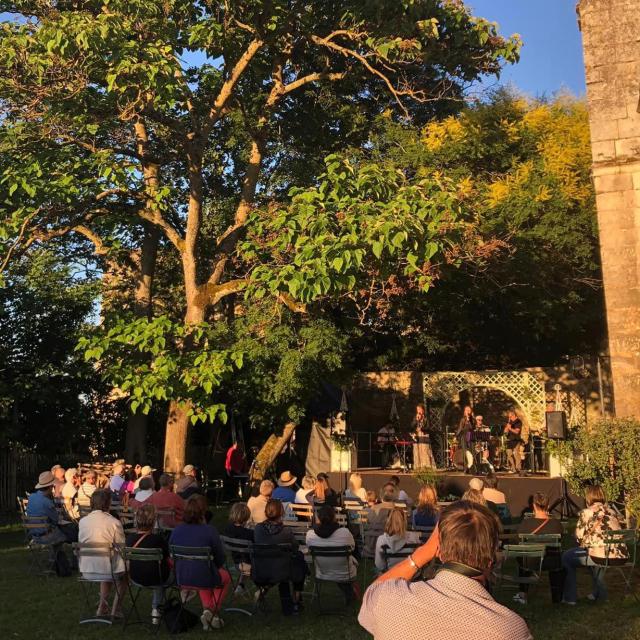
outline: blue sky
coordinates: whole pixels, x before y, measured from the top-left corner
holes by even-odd
[[[501,77],[501,82],[512,83],[525,92],[534,96],[553,93],[563,88],[577,95],[585,94],[585,83],[580,33],[577,24],[575,8],[576,0],[466,0],[474,14],[499,23],[501,33],[508,35],[519,32],[524,42],[520,63],[506,68]]]

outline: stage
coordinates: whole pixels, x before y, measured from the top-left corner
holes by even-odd
[[[528,508],[531,496],[538,491],[547,494],[552,505],[562,495],[563,479],[558,477],[551,478],[545,475],[539,475],[521,476],[498,473],[498,489],[505,494],[510,511],[514,517],[519,517],[524,510]],[[391,475],[397,475],[400,479],[400,486],[415,500],[419,492],[420,484],[411,473],[404,473],[398,470],[358,469],[358,473],[363,477],[363,488],[375,490],[379,497],[382,488]],[[438,494],[440,498],[450,495],[461,496],[468,487],[469,480],[473,477],[483,478],[460,472],[438,471],[437,476],[437,484]],[[349,473],[330,472],[330,478],[331,486],[336,490],[343,490],[347,488]],[[570,494],[571,499],[580,507],[584,506],[583,498]]]

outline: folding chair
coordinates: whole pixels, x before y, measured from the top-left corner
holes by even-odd
[[[120,593],[118,583],[123,574],[115,575],[114,566],[119,558],[123,558],[120,551],[114,544],[98,543],[73,543],[72,547],[77,558],[79,567],[82,571],[82,560],[100,558],[108,562],[111,572],[99,578],[87,577],[81,572],[78,578],[83,592],[88,617],[80,619],[80,624],[97,623],[113,625],[113,618],[112,614],[104,615],[92,614],[93,609],[90,602],[91,586],[105,582],[112,582],[115,592],[115,596],[121,603],[124,597],[124,591]],[[103,603],[100,595],[97,602],[99,607],[107,603]]]
[[[294,549],[292,544],[254,544],[250,547],[251,567],[251,577],[258,590],[258,595],[255,602],[256,611],[266,612],[265,597],[270,588],[284,582],[291,582],[291,566]]]
[[[194,585],[184,585],[180,583],[178,578],[179,572],[179,565],[189,562],[205,564],[212,577],[219,575],[212,551],[209,547],[194,547],[171,545],[170,551],[174,566],[174,570],[176,578],[176,587],[181,590],[184,588],[192,587]],[[187,600],[183,597],[179,597],[180,609],[176,619],[180,619],[182,611],[186,609]],[[214,613],[217,615],[221,607],[219,596],[214,596]],[[169,631],[174,632],[174,628]]]
[[[23,497],[17,496],[16,498],[18,505],[19,511],[21,516],[25,516],[27,515],[26,508],[28,503],[28,499],[27,497]]]
[[[289,529],[291,529],[293,532],[297,542],[302,545],[306,545],[306,535],[310,528],[310,522],[292,521],[283,520],[283,525]]]
[[[390,553],[388,545],[383,545],[382,548],[383,557],[385,565],[385,571],[391,568],[411,555],[415,550],[421,546],[421,543],[406,543],[400,550]]]
[[[140,562],[152,564],[156,563],[157,569],[157,575],[162,577],[163,551],[159,548],[143,548],[125,547],[122,551],[128,570],[131,562]],[[129,622],[131,617],[135,612],[136,620],[131,624],[146,624],[143,619],[137,607],[138,598],[144,590],[163,589],[163,605],[165,600],[164,595],[164,590],[171,584],[143,585],[133,581],[129,574],[128,587],[129,593],[131,600],[131,608],[125,614],[123,622],[123,632]],[[158,632],[164,618],[164,611],[162,607],[159,607],[160,617],[156,626],[156,633]]]
[[[384,533],[384,523],[378,522],[372,524],[367,522],[363,527],[363,534],[362,538],[363,542],[361,557],[363,561],[362,586],[363,593],[365,589],[367,578],[367,571],[369,563],[375,559],[375,546],[378,537]]]
[[[156,520],[156,532],[161,533],[170,533],[175,527],[175,510],[172,508],[161,508],[156,510],[157,515]]]
[[[312,522],[314,514],[314,509],[313,505],[309,504],[302,504],[290,503],[289,506],[290,511],[294,514],[299,521]]]
[[[206,496],[209,497],[210,494],[213,494],[213,506],[216,508],[220,506],[224,493],[224,479],[208,479],[205,484],[203,488]]]
[[[500,589],[505,585],[518,587],[525,584],[532,585],[536,585],[540,582],[542,571],[542,566],[546,551],[546,544],[508,544],[503,546],[503,560],[496,575],[497,581],[496,588]],[[515,573],[508,573],[506,570],[507,562],[511,559],[515,560]],[[522,565],[530,575],[521,577],[519,570]]]
[[[636,567],[638,534],[636,530],[629,529],[609,531],[604,534],[605,557],[602,564],[598,563],[596,567],[592,567],[592,570],[603,570],[605,577],[608,572],[614,571],[620,574],[622,578],[622,583],[625,587],[625,594],[630,593],[635,598],[636,602],[640,603],[638,596],[632,585],[633,575]],[[624,544],[627,548],[628,558],[624,560],[610,557],[612,548],[618,548]]]
[[[29,571],[35,575],[42,575],[46,577],[56,574],[53,565],[53,545],[49,542],[44,542],[44,534],[36,534],[33,532],[40,532],[44,529],[50,532],[50,525],[46,516],[32,516],[22,515],[21,519],[25,538],[25,545],[29,552],[30,560]],[[42,556],[46,551],[46,559],[43,565],[43,560]]]
[[[243,584],[243,580],[251,577],[251,568],[250,559],[252,542],[251,541],[221,536],[221,540],[225,550],[226,560],[226,567],[231,577],[231,594],[229,604],[232,604],[237,595],[236,590],[240,584]],[[252,612],[242,608],[229,606],[224,608],[225,612],[239,612],[252,617]],[[247,561],[243,561],[242,558],[247,558]]]
[[[432,533],[435,527],[430,527],[417,525],[413,525],[410,530],[416,532],[420,533],[420,541],[424,543],[428,540]]]
[[[334,583],[338,585],[348,585],[351,590],[357,579],[357,574],[351,577],[351,561],[352,549],[348,546],[333,547],[329,546],[314,546],[309,547],[313,565],[314,585],[312,600],[317,600],[319,614],[326,613],[322,608],[321,597],[321,588],[323,583]],[[345,593],[345,606],[349,606],[350,602]],[[332,573],[335,577],[330,578],[322,577]]]

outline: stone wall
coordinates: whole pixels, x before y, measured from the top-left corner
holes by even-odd
[[[601,252],[616,414],[620,416],[640,416],[640,114],[638,110],[640,94],[640,0],[581,0],[577,8],[583,38],[593,157],[593,172],[597,201]]]

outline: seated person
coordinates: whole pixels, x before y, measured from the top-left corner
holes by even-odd
[[[182,522],[183,513],[185,506],[185,501],[179,496],[173,492],[173,479],[171,475],[165,473],[160,476],[159,483],[160,487],[158,491],[148,498],[146,502],[155,506],[157,510],[173,510],[173,516],[159,516],[159,524],[161,527],[174,528]]]
[[[247,505],[251,513],[251,521],[254,525],[262,522],[266,520],[265,509],[268,502],[272,495],[274,488],[274,484],[269,480],[263,480],[260,485],[259,490],[259,495],[249,498]]]
[[[315,487],[313,492],[309,498],[310,502],[316,507],[325,505],[335,507],[339,506],[340,501],[339,496],[330,486],[328,476],[327,474],[322,473],[318,475]]]
[[[153,471],[152,467],[148,465],[141,466],[137,464],[135,468],[136,478],[134,482],[133,493],[136,495],[140,487],[140,482],[145,478],[151,478],[151,488],[155,489],[152,475]]]
[[[55,478],[49,470],[40,474],[34,491],[29,497],[26,509],[26,515],[30,518],[42,518],[46,524],[41,528],[31,528],[29,534],[35,543],[51,545],[51,554],[50,561],[54,562],[56,555],[62,548],[62,544],[74,542],[78,539],[77,526],[61,519],[58,511],[55,506],[53,498]]]
[[[185,500],[189,498],[192,495],[198,493],[202,493],[197,478],[197,471],[194,465],[188,464],[183,468],[183,474],[176,484],[176,494]]]
[[[277,499],[286,504],[295,503],[296,495],[295,485],[297,478],[288,471],[283,471],[280,476],[277,482],[277,488],[273,491],[272,496],[273,499]]]
[[[90,508],[90,500],[91,496],[96,489],[97,478],[97,474],[94,470],[90,470],[85,473],[83,482],[78,489],[77,498],[77,503],[79,507]]]
[[[312,495],[315,488],[316,481],[314,477],[307,475],[305,475],[302,480],[302,486],[296,493],[295,503],[305,505],[310,503],[309,497]]]
[[[70,520],[75,521],[79,520],[79,512],[77,504],[77,496],[79,484],[79,478],[76,468],[68,468],[65,473],[65,484],[62,490],[62,498],[65,510]]]
[[[396,475],[392,475],[389,481],[394,484],[397,490],[398,495],[397,496],[397,501],[406,503],[409,507],[413,505],[413,501],[408,495],[405,491],[400,488],[400,478]]]
[[[126,586],[126,568],[120,553],[114,552],[111,558],[106,556],[102,557],[84,556],[80,552],[79,569],[84,578],[100,582],[100,599],[96,615],[105,616],[122,617],[121,604],[125,594]],[[122,522],[108,513],[111,507],[111,495],[109,491],[98,489],[91,495],[91,513],[80,519],[79,524],[78,543],[83,544],[125,545],[125,537]],[[109,596],[114,583],[116,591],[111,609],[109,607]]]
[[[496,602],[486,588],[495,561],[499,540],[499,523],[497,517],[486,508],[476,504],[460,501],[443,509],[438,525],[426,544],[422,545],[408,558],[397,564],[376,580],[366,591],[358,619],[360,624],[377,640],[387,640],[427,638],[490,640],[502,639],[517,640],[533,640],[524,620],[506,607]],[[413,578],[437,556],[444,564],[432,580],[412,582]]]
[[[303,555],[298,550],[298,545],[292,529],[284,526],[282,522],[284,511],[282,503],[275,499],[270,499],[267,503],[265,510],[266,520],[255,527],[254,538],[256,544],[276,545],[283,544],[291,545],[292,554],[285,567],[279,558],[262,559],[259,566],[252,566],[252,574],[254,582],[259,586],[274,584],[278,584],[282,610],[284,615],[291,615],[300,611],[302,602],[302,594],[307,569]],[[291,593],[290,582],[293,586],[293,597]]]
[[[476,503],[488,508],[487,502],[480,490],[476,489],[469,488],[462,496],[462,500],[465,501]]]
[[[51,471],[54,477],[54,487],[52,497],[55,499],[62,499],[62,490],[65,484],[65,470],[60,464],[56,464],[52,466]]]
[[[138,490],[133,498],[130,499],[129,505],[132,509],[136,510],[150,498],[154,495],[153,486],[153,479],[149,476],[141,478]]]
[[[207,548],[211,550],[213,564],[195,561],[178,561],[174,569],[176,573],[176,581],[183,591],[198,591],[203,608],[203,612],[200,619],[204,629],[221,628],[224,624],[219,616],[219,612],[228,591],[231,580],[229,573],[224,569],[225,557],[224,549],[217,530],[211,525],[206,523],[206,499],[197,493],[186,501],[182,522],[171,533],[169,544],[177,546]]]
[[[246,503],[240,502],[232,504],[229,514],[229,522],[222,532],[223,536],[234,539],[254,542],[254,531],[247,526],[251,518],[251,513]],[[234,552],[232,555],[234,561],[240,572],[240,578],[236,589],[236,593],[242,593],[245,591],[244,578],[250,575],[251,564],[250,555],[248,554]]]
[[[366,509],[372,509],[377,503],[378,505],[378,499],[377,494],[375,490],[367,490]]]
[[[143,549],[161,549],[163,558],[160,566],[155,562],[140,560],[132,560],[129,565],[129,577],[136,584],[155,587],[152,593],[152,624],[157,625],[161,620],[160,607],[164,602],[164,586],[170,584],[169,547],[165,538],[158,534],[153,533],[156,519],[156,508],[149,504],[140,506],[136,513],[137,532],[126,535],[126,546]]]
[[[420,491],[418,499],[418,503],[412,514],[412,525],[415,527],[434,527],[437,523],[439,515],[438,500],[436,489],[431,485],[423,485]]]
[[[112,497],[118,497],[121,495],[121,491],[125,481],[124,473],[125,469],[123,464],[118,462],[113,467],[113,472],[109,482],[109,487],[112,493]]]
[[[484,478],[484,486],[482,490],[484,496],[486,500],[497,505],[502,504],[506,504],[506,497],[504,493],[498,490],[498,479],[492,472]]]
[[[357,500],[362,503],[366,503],[367,493],[366,489],[363,488],[362,483],[362,478],[360,474],[353,472],[349,478],[349,488],[345,492],[345,498],[351,500]]]
[[[538,492],[533,497],[534,518],[524,518],[518,527],[517,533],[538,535],[553,534],[563,534],[562,524],[559,520],[551,518],[548,512],[549,499],[546,494]],[[543,570],[548,571],[552,602],[557,603],[561,602],[564,577],[561,565],[561,551],[553,548],[547,548],[542,566]],[[526,604],[529,585],[522,583],[520,592],[515,595],[513,600],[521,604]],[[526,563],[520,562],[520,576],[530,575],[526,567]]]
[[[325,505],[318,510],[314,527],[306,533],[306,547],[349,547],[352,552],[356,549],[354,537],[348,529],[337,524],[336,519],[336,513],[333,507]],[[357,578],[358,563],[355,557],[350,555],[348,565],[343,558],[317,558],[316,577],[320,579],[336,582],[343,592],[348,603],[353,601],[355,596],[353,586],[354,582]]]
[[[375,549],[375,565],[377,570],[381,572],[386,570],[402,560],[398,558],[391,558],[386,561],[384,555],[384,546],[389,553],[397,553],[408,544],[419,543],[419,532],[408,532],[406,525],[406,516],[404,510],[399,508],[394,508],[389,514],[385,526],[384,533],[377,538]]]
[[[382,501],[373,505],[373,506],[366,510],[367,516],[367,525],[364,535],[364,540],[363,557],[372,558],[375,556],[375,551],[377,538],[384,530],[389,513],[395,508],[395,503],[397,496],[397,491],[395,485],[390,482],[384,485],[382,492]]]
[[[566,572],[563,594],[563,602],[572,605],[576,604],[577,596],[576,569],[581,566],[587,566],[591,568],[592,578],[592,593],[588,596],[591,601],[599,600],[604,602],[607,598],[607,590],[603,577],[603,570],[598,566],[604,564],[607,554],[609,565],[623,564],[628,557],[628,550],[625,545],[613,545],[608,548],[604,545],[604,536],[607,532],[621,529],[616,513],[608,506],[602,486],[592,485],[585,489],[586,508],[580,512],[576,528],[576,539],[579,547],[563,552],[562,565]]]

